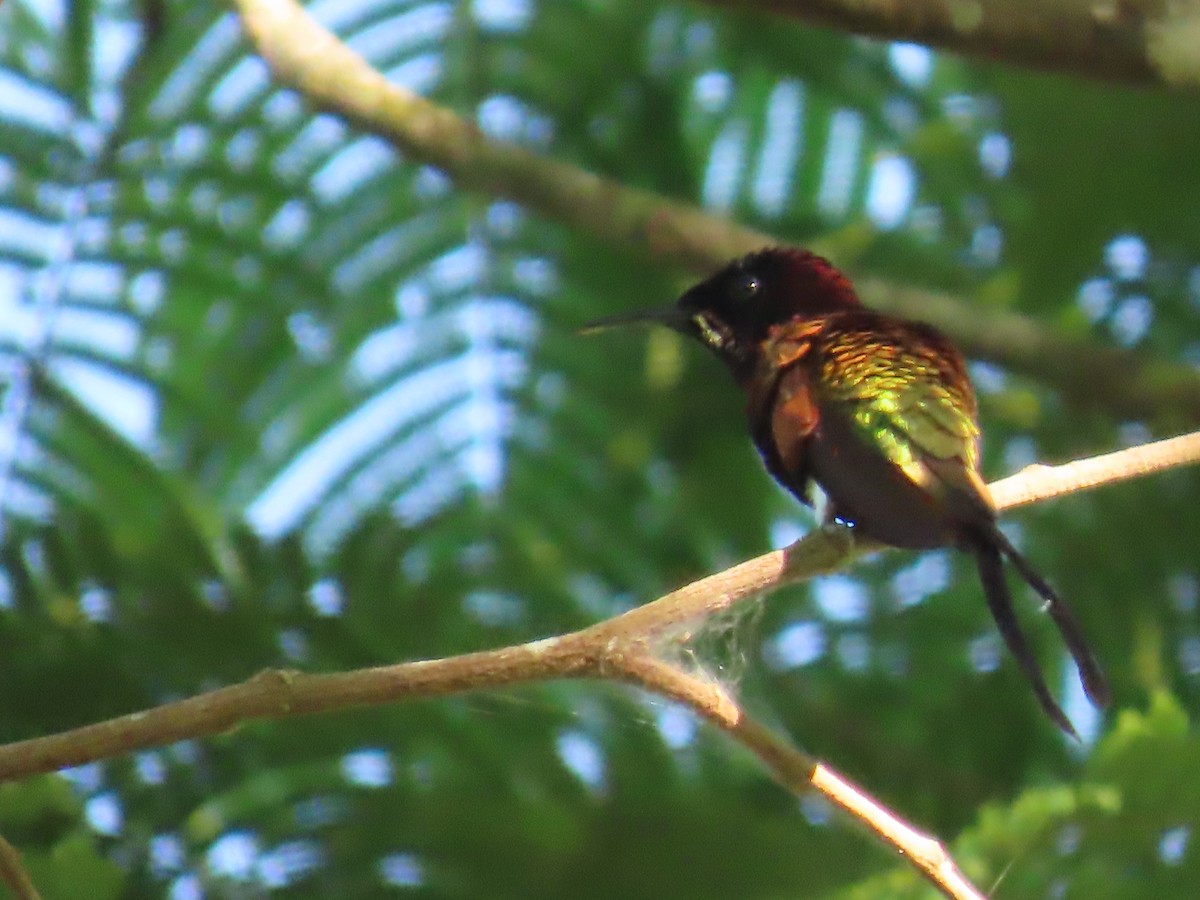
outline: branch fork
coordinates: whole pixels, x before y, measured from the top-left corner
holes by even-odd
[[[823,763],[809,756],[746,714],[731,691],[717,681],[690,672],[656,652],[665,645],[687,641],[690,626],[784,585],[835,571],[881,546],[853,540],[849,528],[833,525],[816,529],[786,549],[771,552],[682,587],[654,601],[577,631],[489,651],[329,674],[271,669],[234,685],[76,729],[0,746],[0,781],[26,777],[185,740],[213,736],[245,723],[457,694],[515,684],[572,678],[615,680],[635,686],[684,705],[754,753],[779,784],[798,795],[813,790],[862,823],[881,840],[898,850],[948,898],[979,900],[984,896],[968,882],[940,842],[910,825]],[[1200,432],[1057,466],[1035,466],[991,486],[998,508],[1007,509],[1200,461]]]

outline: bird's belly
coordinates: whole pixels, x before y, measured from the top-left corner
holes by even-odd
[[[902,548],[925,549],[957,543],[962,522],[938,503],[937,499],[911,480],[879,451],[866,443],[849,426],[825,417],[809,448],[811,473],[829,498],[838,517],[852,523],[865,535],[886,544]]]

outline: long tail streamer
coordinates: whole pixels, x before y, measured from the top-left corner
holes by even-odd
[[[1064,732],[1078,740],[1079,735],[1048,689],[1041,669],[1018,623],[1007,584],[1001,548],[993,542],[981,538],[971,541],[970,548],[975,558],[989,609],[1003,639],[1025,674],[1043,710]]]

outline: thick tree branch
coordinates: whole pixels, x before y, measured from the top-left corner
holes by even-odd
[[[229,0],[242,16],[245,29],[280,81],[295,87],[313,102],[392,142],[401,153],[441,169],[462,189],[515,200],[546,217],[606,241],[705,274],[732,258],[780,240],[712,215],[695,206],[625,186],[570,165],[485,137],[472,123],[389,82],[290,0]],[[989,311],[940,293],[897,285],[878,278],[856,279],[865,300],[879,309],[914,316],[946,329],[968,355],[992,360],[1051,383],[1078,404],[1099,407],[1123,417],[1155,421],[1167,427],[1200,423],[1200,374],[1180,364],[1153,361],[1134,353],[1060,335],[1020,315]],[[836,237],[810,247],[837,260],[842,242]],[[847,247],[860,241],[847,237]]]
[[[1156,0],[905,0],[706,0],[711,4],[733,9],[759,9],[886,40],[918,42],[972,56],[1109,81],[1173,86],[1193,90],[1200,88],[1200,4],[1192,0],[1165,3]]]
[[[0,782],[188,739],[210,736],[250,722],[461,693],[472,690],[563,678],[604,678],[624,681],[685,704],[750,749],[783,785],[797,793],[815,789],[902,852],[949,898],[979,898],[937,841],[913,829],[825,766],[794,748],[745,715],[726,687],[665,661],[657,650],[689,640],[692,630],[709,617],[778,586],[836,570],[860,554],[881,548],[877,545],[852,541],[848,528],[833,527],[816,530],[784,551],[775,551],[683,587],[655,601],[579,631],[514,646],[460,656],[330,674],[268,670],[237,685],[61,733],[0,746]],[[1002,509],[1200,461],[1200,432],[1056,467],[1033,467],[993,486],[997,505]]]

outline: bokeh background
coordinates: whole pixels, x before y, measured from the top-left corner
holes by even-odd
[[[767,478],[745,436],[740,398],[716,362],[669,333],[577,336],[586,319],[673,298],[689,277],[632,246],[609,246],[504,200],[470,192],[275,83],[227,7],[211,1],[4,0],[0,27],[0,740],[29,738],[193,694],[278,665],[319,672],[489,648],[583,626],[802,535],[814,520]],[[391,79],[476,122],[485,134],[713,211],[788,241],[842,248],[837,260],[883,283],[952,294],[982,313],[1021,312],[1049,334],[1132,350],[1157,363],[1200,368],[1200,105],[1194,95],[1024,72],[711,6],[637,0],[319,0],[309,10]],[[465,897],[893,898],[930,894],[904,864],[819,803],[786,795],[747,755],[676,707],[613,686],[560,684],[267,724],[0,786],[0,832],[18,846],[46,898]],[[738,682],[749,706],[951,846],[965,870],[996,898],[1195,898],[1200,880],[1200,747],[1192,721],[1200,703],[1200,473],[1183,469],[1011,514],[1005,529],[1073,603],[1115,685],[1117,706],[1102,716],[1088,707],[1052,626],[1021,598],[1039,654],[1085,739],[1072,745],[1043,717],[993,631],[971,566],[952,552],[880,554],[837,576],[779,592],[705,645],[704,665]],[[1132,445],[1197,425],[1165,403],[1131,422],[1104,400],[1007,366],[1003,350],[971,367],[980,395],[988,476]]]

